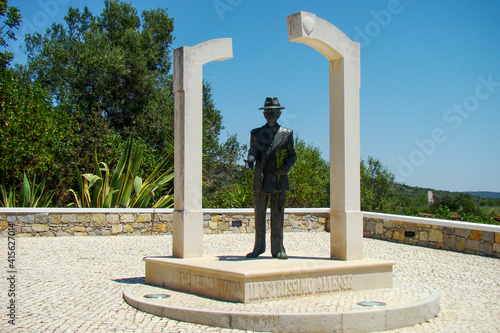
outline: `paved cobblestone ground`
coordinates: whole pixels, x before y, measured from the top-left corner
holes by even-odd
[[[0,332],[240,332],[235,330],[217,328],[175,321],[141,312],[129,306],[123,300],[121,292],[131,284],[143,281],[144,269],[143,256],[171,255],[171,236],[122,236],[116,237],[21,238],[16,240],[16,262],[17,266],[16,299],[17,304],[16,325],[7,324],[8,281],[3,277],[0,283]],[[500,260],[496,259],[417,247],[369,239],[364,239],[364,256],[396,261],[394,283],[427,285],[441,293],[441,312],[437,317],[422,324],[390,332],[500,332]],[[246,253],[252,248],[253,234],[234,234],[230,235],[204,235],[204,253]],[[285,233],[285,245],[291,254],[296,250],[313,254],[327,256],[329,252],[329,233]],[[7,275],[7,239],[0,239],[1,277]]]

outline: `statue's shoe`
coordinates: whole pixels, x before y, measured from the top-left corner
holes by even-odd
[[[255,250],[251,252],[246,255],[246,258],[255,258],[259,256],[260,255],[266,251],[260,250]]]
[[[282,259],[288,259],[288,257],[286,253],[287,252],[281,251],[283,252],[279,252],[278,254],[273,254],[274,259],[275,258]]]

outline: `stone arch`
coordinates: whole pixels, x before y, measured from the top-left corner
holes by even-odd
[[[359,123],[360,57],[360,44],[352,41],[335,26],[311,13],[300,12],[287,17],[288,40],[306,44],[321,53],[329,61],[330,83],[330,157],[331,201],[330,206],[331,258],[341,260],[354,260],[363,258],[363,218],[360,209],[360,146]],[[201,196],[201,142],[202,106],[201,99],[202,65],[210,61],[223,60],[232,57],[232,44],[230,38],[212,40],[190,47],[184,47],[174,50],[175,137],[175,185],[173,240],[173,256],[182,258],[202,257],[203,226]]]
[[[288,35],[288,40],[305,44],[320,52],[329,61],[330,85],[329,91],[330,99],[330,170],[331,186],[330,190],[331,200],[330,206],[331,212],[330,224],[331,240],[331,258],[341,260],[363,259],[363,218],[360,209],[360,151],[359,106],[360,72],[360,44],[352,41],[335,26],[311,13],[299,12],[287,17]]]

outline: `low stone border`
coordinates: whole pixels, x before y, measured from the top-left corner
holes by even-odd
[[[44,236],[44,237],[57,236],[104,236],[125,234],[132,235],[146,235],[167,233],[171,232],[172,216],[171,212],[153,214],[144,212],[114,212],[106,213],[102,211],[92,212],[69,212],[63,211],[24,213],[26,212],[14,213],[0,214],[0,230],[4,230],[10,223],[14,223],[16,236],[21,237]]]
[[[143,235],[154,235],[171,234],[173,221],[173,209],[77,209],[55,208],[42,209],[18,208],[10,209],[0,208],[0,237],[6,237],[9,226],[13,227],[17,237],[86,236]],[[500,258],[500,226],[397,215],[364,212],[364,236],[367,237],[414,245]],[[203,216],[204,234],[238,233],[254,233],[254,209],[205,209]],[[329,231],[329,208],[302,209],[285,209],[284,232],[316,232]],[[267,217],[269,229],[269,213]]]
[[[3,231],[8,227],[9,223],[13,223],[18,237],[82,236],[137,235],[152,235],[171,234],[173,221],[173,209],[160,209],[156,210],[150,209],[111,209],[107,210],[101,209],[15,209],[8,210],[0,208],[0,234],[4,235]],[[206,209],[203,214],[204,234],[236,233],[253,233],[255,224],[253,209]],[[285,215],[284,232],[312,231],[324,231],[328,229],[329,210],[305,210],[287,209]],[[270,214],[267,215],[268,228],[270,228]]]
[[[204,234],[231,233],[253,233],[255,225],[254,213],[254,209],[205,209],[203,217],[204,219]],[[330,219],[329,209],[286,209],[284,219],[284,232],[312,232],[329,231],[329,217]],[[266,215],[267,229],[270,229],[270,210]]]
[[[368,332],[390,330],[415,325],[435,317],[439,311],[439,296],[437,292],[425,286],[396,286],[392,288],[344,292],[340,292],[308,298],[302,298],[253,304],[231,303],[208,299],[159,287],[138,284],[128,287],[124,292],[123,297],[128,304],[142,311],[176,320],[218,327],[271,332],[305,332],[309,331],[320,332]],[[355,304],[361,300],[371,299],[376,296],[379,301],[387,302],[387,305],[379,308],[364,308]],[[152,299],[144,298],[144,294],[166,294],[171,297],[164,299]],[[346,306],[338,306],[343,310],[331,311],[331,307],[335,308],[337,303]],[[391,306],[394,301],[397,305]],[[399,296],[393,301],[395,295]],[[329,307],[324,306],[331,303]],[[219,310],[223,308],[228,310]]]
[[[364,212],[364,236],[366,237],[432,248],[450,250],[459,252],[489,256],[500,258],[500,226],[493,225],[425,218]]]

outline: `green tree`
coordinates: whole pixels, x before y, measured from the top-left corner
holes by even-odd
[[[54,189],[59,185],[64,184],[69,176],[69,165],[67,165],[68,152],[73,143],[71,140],[73,131],[72,121],[66,114],[56,111],[53,107],[47,93],[38,85],[22,79],[13,70],[9,69],[0,73],[0,184],[8,188],[19,186],[22,181],[24,173],[30,178],[46,179],[48,188]]]
[[[86,6],[81,13],[80,9],[70,8],[63,24],[54,24],[43,36],[38,33],[28,35],[26,39],[30,74],[48,90],[57,105],[65,106],[69,112],[80,110],[87,113],[103,114],[113,127],[123,132],[130,127],[134,119],[142,113],[150,100],[154,99],[157,88],[169,83],[168,75],[171,64],[169,49],[172,41],[173,22],[164,9],[143,12],[141,21],[136,11],[130,4],[117,1],[105,1],[105,7],[101,16],[94,16]]]
[[[99,15],[93,15],[86,6],[82,11],[70,7],[63,24],[53,24],[44,35],[34,33],[26,37],[29,76],[46,88],[58,111],[70,114],[78,128],[74,133],[82,144],[75,149],[74,160],[79,167],[91,165],[96,151],[103,157],[117,160],[125,138],[133,137],[146,152],[144,158],[145,172],[151,172],[155,165],[161,161],[166,153],[167,139],[173,135],[173,97],[171,91],[171,56],[170,49],[172,41],[173,21],[165,9],[145,10],[140,17],[135,9],[128,3],[112,0],[106,0],[103,12]],[[112,149],[117,143],[122,145]]]
[[[2,18],[3,23],[0,28],[0,47],[7,47],[8,45],[6,39],[16,40],[14,30],[19,28],[20,23],[22,18],[19,11],[16,7],[8,6],[8,0],[0,0],[0,18]],[[14,56],[12,52],[2,51],[4,52],[0,52],[0,70],[6,69]]]
[[[369,156],[367,162],[361,160],[360,169],[361,193],[361,210],[373,212],[395,213],[400,210],[400,206],[396,193],[394,180],[395,176],[378,160],[377,160]]]
[[[212,96],[212,88],[210,83],[204,81],[203,88],[203,152],[204,156],[203,160],[204,174],[204,179],[212,179],[217,175],[224,173],[228,173],[232,172],[246,149],[246,145],[243,145],[238,142],[236,134],[229,135],[225,142],[219,142],[221,132],[224,128],[222,124],[222,116],[220,111],[215,106]]]
[[[458,211],[461,215],[471,214],[476,215],[480,215],[480,210],[476,205],[472,198],[472,196],[468,193],[459,193],[454,202],[454,205]]]
[[[71,115],[78,127],[76,133],[82,143],[75,155],[77,165],[82,167],[93,164],[94,150],[107,159],[110,153],[116,160],[123,145],[118,149],[110,150],[109,145],[131,137],[146,150],[144,158],[144,172],[150,172],[165,156],[169,138],[173,137],[173,107],[171,46],[173,38],[173,20],[164,8],[143,11],[140,17],[131,4],[114,0],[106,0],[103,12],[99,15],[92,14],[86,6],[83,10],[70,8],[63,24],[53,24],[45,34],[34,33],[26,37],[29,76],[47,90],[57,109]],[[205,82],[203,93],[203,135],[206,158],[205,167],[209,173],[221,169],[220,162],[232,163],[237,157],[236,142],[232,136],[224,143],[219,143],[220,132],[223,128],[221,115],[212,99],[210,84]],[[228,152],[232,152],[234,156],[228,156]]]
[[[227,177],[222,177],[226,182],[223,181],[217,182],[213,180],[204,188],[203,202],[203,206],[207,208],[247,208],[252,207],[253,195],[253,171],[247,169],[243,166],[238,166],[230,173],[224,175]],[[236,183],[231,182],[236,179]]]
[[[287,207],[330,207],[330,196],[329,163],[324,160],[319,149],[311,145],[306,144],[303,140],[297,137],[295,140],[295,150],[297,154],[297,161],[291,169],[289,174],[290,190],[287,195]]]
[[[287,193],[287,207],[329,207],[329,163],[322,158],[319,149],[307,144],[299,138],[295,138],[295,150],[297,154],[297,161],[291,169],[289,175],[290,189]],[[216,208],[241,207],[251,207],[253,198],[253,183],[254,171],[245,170],[243,166],[239,166],[231,172],[223,173],[222,181],[228,182],[220,186],[212,182],[205,187],[204,196],[204,203],[205,207]]]
[[[459,214],[463,216],[468,215],[480,215],[481,213],[480,209],[477,206],[472,197],[469,193],[456,193],[458,194],[448,195],[444,196],[438,199],[431,208],[431,212],[435,213],[439,215],[439,209],[442,207],[446,207],[450,211]]]

